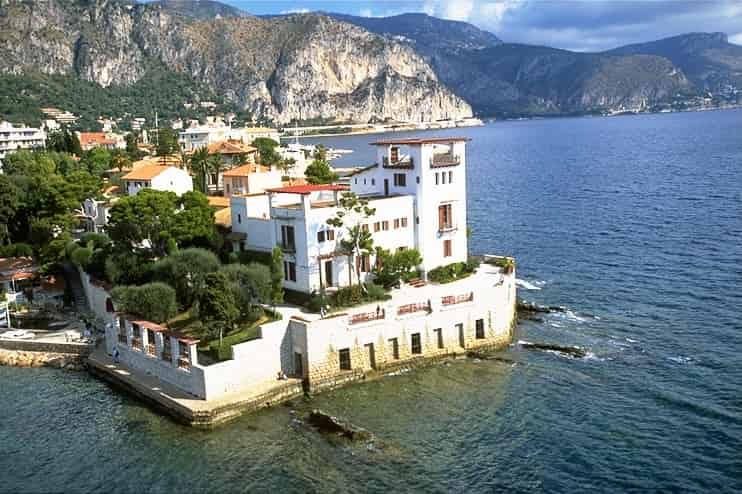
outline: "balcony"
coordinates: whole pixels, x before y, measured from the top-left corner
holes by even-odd
[[[191,364],[189,359],[182,357],[178,359],[178,368],[181,369],[186,370],[190,370]]]
[[[154,344],[147,344],[146,349],[146,351],[147,355],[154,356],[156,355],[156,351],[155,346]]]
[[[127,344],[127,335],[122,333],[119,333],[118,336],[118,342],[123,344]]]
[[[382,309],[374,312],[361,313],[355,314],[350,315],[348,321],[350,325],[359,324],[372,321],[385,319],[385,311],[386,310]]]
[[[461,161],[460,158],[452,153],[443,153],[439,154],[434,154],[430,160],[430,167],[433,168],[453,166],[459,165]]]
[[[397,315],[403,315],[410,314],[423,311],[430,312],[431,310],[430,306],[427,302],[415,303],[398,306]]]
[[[474,297],[473,291],[469,293],[464,295],[450,296],[446,296],[442,297],[442,306],[449,306],[469,302],[473,301]]]
[[[392,161],[387,157],[383,157],[382,162],[383,168],[402,169],[414,169],[414,161],[412,157],[404,157],[398,160]]]
[[[141,338],[137,337],[133,337],[132,340],[132,347],[133,349],[141,351],[142,349],[142,342]]]
[[[163,349],[161,356],[162,360],[168,362],[170,362],[172,358],[172,355],[169,349]]]

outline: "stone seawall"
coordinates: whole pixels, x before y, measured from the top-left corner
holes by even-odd
[[[0,339],[0,365],[20,367],[51,367],[78,370],[84,368],[87,357],[92,350],[92,346],[79,344]]]

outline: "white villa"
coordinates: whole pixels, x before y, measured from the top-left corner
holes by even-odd
[[[389,299],[325,314],[310,313],[295,305],[278,306],[282,318],[260,325],[257,338],[231,346],[231,358],[220,362],[199,362],[198,341],[156,324],[114,312],[108,292],[83,275],[83,284],[91,308],[107,323],[105,355],[94,355],[89,361],[94,371],[126,387],[190,424],[212,424],[286,399],[373,376],[463,354],[471,350],[503,348],[512,341],[516,302],[515,268],[512,259],[484,255],[485,261],[469,276],[444,284],[429,282],[404,285],[391,291]],[[344,229],[328,227],[326,220],[337,213],[341,196],[351,191],[367,199],[376,212],[370,218],[360,218],[377,245],[389,249],[416,248],[421,252],[423,277],[435,267],[467,261],[465,162],[465,138],[394,139],[375,142],[378,163],[352,175],[350,185],[301,185],[272,187],[252,194],[250,181],[263,173],[250,174],[246,185],[229,184],[234,248],[270,252],[277,244],[284,249],[285,287],[307,293],[325,287],[346,285],[349,271],[346,258],[335,251]],[[375,259],[371,256],[357,260],[357,269],[368,278]]]
[[[350,187],[343,185],[301,185],[271,188],[264,194],[232,195],[231,206],[234,250],[271,251],[277,244],[285,253],[285,288],[310,293],[325,288],[343,286],[348,283],[350,272],[346,256],[338,252],[338,243],[343,237],[345,228],[338,229],[328,226],[327,221],[338,213],[340,196],[350,191],[367,200],[376,213],[372,217],[359,219],[363,228],[371,232],[376,246],[393,251],[410,248],[417,248],[423,257],[422,272],[426,273],[437,267],[467,260],[465,162],[465,138],[430,138],[377,141],[377,163],[358,172],[351,177]],[[355,259],[354,271],[368,276],[375,261],[373,254]]]
[[[188,172],[180,168],[172,166],[146,165],[135,169],[122,177],[123,185],[127,195],[134,195],[144,188],[148,188],[161,191],[170,191],[175,193],[180,196],[186,192],[193,190],[193,183],[192,178]]]
[[[16,127],[11,122],[0,121],[0,166],[6,155],[20,149],[25,149],[44,148],[47,136],[44,130],[36,128],[22,126]]]

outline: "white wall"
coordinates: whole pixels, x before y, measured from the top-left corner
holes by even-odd
[[[168,167],[167,169],[155,177],[151,181],[151,188],[162,191],[170,191],[175,193],[179,196],[185,193],[193,190],[193,183],[192,178],[187,171],[174,167]]]

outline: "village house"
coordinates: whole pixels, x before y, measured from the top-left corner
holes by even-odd
[[[223,141],[237,141],[248,145],[258,138],[269,138],[280,143],[280,136],[278,130],[270,128],[258,127],[232,127],[225,124],[223,120],[217,118],[213,118],[203,125],[192,125],[185,129],[179,133],[179,141],[182,151],[187,152],[192,152],[198,149],[216,142]]]
[[[11,122],[0,121],[0,173],[2,170],[2,160],[9,154],[17,150],[43,148],[45,145],[47,135],[43,129],[21,126],[14,126]]]
[[[126,145],[123,135],[116,134],[111,132],[79,132],[77,133],[81,148],[84,151],[99,147],[109,150],[120,149],[125,149]]]
[[[135,195],[141,190],[145,188],[162,191],[170,191],[180,196],[186,192],[193,190],[193,180],[189,173],[183,169],[172,166],[146,165],[135,169],[125,175],[121,179],[127,195]]]

